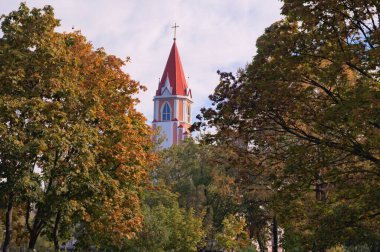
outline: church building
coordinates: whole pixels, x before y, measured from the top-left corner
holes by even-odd
[[[153,99],[154,103],[154,118],[152,124],[154,130],[159,129],[159,131],[164,140],[161,145],[163,148],[167,148],[175,144],[180,144],[184,139],[190,135],[189,128],[191,124],[191,116],[192,94],[185,77],[178,50],[175,38],[163,73],[158,85],[158,89],[156,90],[156,94]]]

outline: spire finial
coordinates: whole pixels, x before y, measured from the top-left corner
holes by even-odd
[[[175,23],[174,26],[170,27],[174,29],[174,37],[173,39],[175,42],[176,38],[176,29],[180,27]]]

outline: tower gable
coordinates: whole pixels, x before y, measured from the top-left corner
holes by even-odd
[[[164,84],[164,85],[161,89],[161,95],[164,96],[168,96],[172,95],[172,88],[170,84],[169,77],[167,76],[165,81]]]

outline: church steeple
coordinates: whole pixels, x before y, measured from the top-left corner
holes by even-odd
[[[165,137],[165,141],[161,144],[165,148],[169,147],[174,144],[180,144],[189,134],[189,128],[191,124],[191,113],[192,95],[187,83],[183,69],[175,38],[165,67],[156,92],[156,96],[154,98],[154,119],[152,125],[154,129],[161,128],[161,132]]]
[[[189,91],[183,69],[180,57],[176,43],[176,41],[174,40],[168,59],[157,90],[155,95],[162,95],[164,90],[165,86],[169,85],[171,89],[171,95],[184,95],[184,96],[188,95]]]

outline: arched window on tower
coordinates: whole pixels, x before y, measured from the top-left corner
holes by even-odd
[[[170,107],[168,103],[165,103],[162,111],[162,120],[165,121],[170,121],[171,119],[171,111]]]

